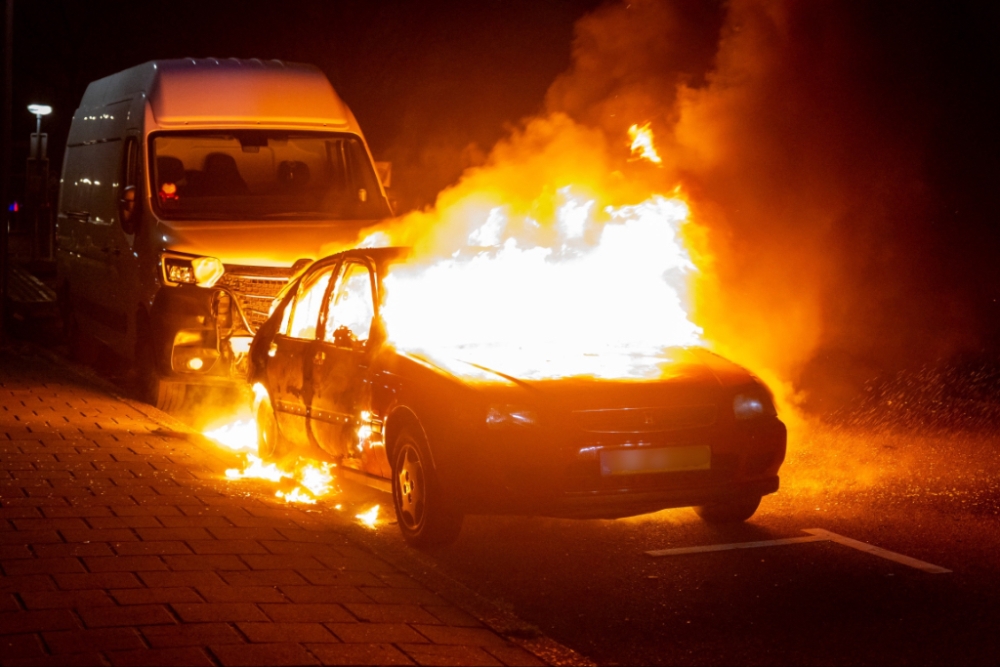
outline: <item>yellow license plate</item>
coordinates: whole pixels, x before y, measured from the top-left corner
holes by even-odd
[[[711,448],[707,446],[681,446],[675,447],[647,449],[643,448],[608,450],[600,452],[601,475],[618,475],[708,470],[711,466]]]

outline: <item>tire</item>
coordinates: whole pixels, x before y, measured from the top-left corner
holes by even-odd
[[[702,520],[709,524],[727,524],[740,523],[746,521],[752,517],[759,507],[761,500],[761,496],[752,496],[715,504],[695,507],[695,511]]]
[[[178,411],[183,405],[187,387],[184,383],[167,381],[162,378],[156,366],[155,359],[155,354],[148,329],[140,330],[140,340],[137,346],[136,356],[138,391],[140,399],[167,413]]]
[[[262,400],[256,415],[258,439],[258,455],[264,462],[274,462],[285,456],[288,452],[286,444],[280,433],[270,400]]]
[[[392,471],[393,500],[399,527],[405,540],[410,546],[421,548],[447,545],[453,543],[460,533],[464,517],[462,513],[449,503],[432,466],[427,446],[422,437],[412,429],[407,428],[400,432],[395,444]]]

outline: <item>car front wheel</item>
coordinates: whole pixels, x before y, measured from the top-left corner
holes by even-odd
[[[695,511],[702,520],[710,524],[726,524],[743,522],[751,518],[758,508],[761,501],[760,495],[751,497],[741,498],[725,502],[696,507]]]
[[[287,449],[281,436],[270,400],[266,399],[261,402],[257,412],[258,455],[263,461],[272,462],[283,457],[287,453]]]
[[[432,466],[426,444],[420,436],[410,429],[404,429],[397,438],[393,460],[392,476],[393,498],[399,527],[407,543],[415,547],[441,546],[453,543],[457,538],[463,522],[463,514],[448,503]]]

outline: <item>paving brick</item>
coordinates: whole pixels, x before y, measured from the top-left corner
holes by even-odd
[[[29,558],[35,557],[35,554],[29,549],[27,545],[20,544],[16,545],[0,545],[0,562],[7,560],[11,560]]]
[[[140,628],[141,632],[151,647],[158,648],[215,645],[224,644],[242,644],[246,641],[233,627],[226,623],[191,623],[189,624],[169,626],[165,625]]]
[[[248,554],[242,558],[252,569],[257,570],[286,569],[304,570],[317,569],[326,569],[326,567],[315,558],[310,556],[278,555],[260,555]]]
[[[86,572],[78,558],[37,558],[35,559],[27,559],[11,560],[0,562],[4,574],[10,576],[33,574],[50,574],[76,572]]]
[[[482,627],[482,623],[472,616],[452,606],[437,606],[425,605],[423,608],[429,612],[446,625],[458,627]]]
[[[286,641],[294,641],[300,643],[313,642],[324,643],[331,642],[335,643],[341,641],[323,625],[318,623],[238,623],[238,627],[253,643],[278,643]]]
[[[151,516],[155,517],[182,516],[181,510],[178,507],[170,505],[113,505],[111,508],[116,516],[123,517]]]
[[[21,608],[14,596],[9,593],[0,593],[0,612],[8,612],[21,610]]]
[[[235,555],[246,554],[268,554],[267,550],[257,542],[246,540],[200,540],[187,542],[188,546],[197,554],[231,554]]]
[[[157,556],[129,556],[122,555],[109,557],[85,557],[84,561],[90,571],[95,573],[104,572],[115,572],[124,571],[131,572],[161,570],[166,570],[168,566]]]
[[[491,631],[484,628],[459,628],[440,625],[414,625],[415,629],[435,643],[442,644],[477,646],[507,646],[507,641]]]
[[[166,607],[159,605],[136,605],[125,607],[116,606],[110,607],[103,607],[81,608],[76,611],[86,626],[90,628],[105,627],[131,627],[139,625],[148,625],[175,624],[176,620]]]
[[[398,649],[390,644],[307,644],[307,648],[326,665],[411,665],[416,664]]]
[[[210,666],[215,664],[203,648],[188,647],[184,648],[156,649],[148,649],[133,651],[111,651],[106,654],[112,665],[131,665],[149,667],[170,667],[176,665],[197,666]]]
[[[121,605],[130,605],[185,602],[201,602],[202,598],[192,588],[178,587],[166,588],[121,589],[109,591],[110,596]]]
[[[47,507],[41,508],[42,513],[48,517],[82,517],[86,518],[93,517],[102,517],[111,516],[111,508],[104,506],[86,506],[82,507],[72,506],[63,506],[61,507]]]
[[[312,654],[299,644],[285,643],[273,644],[225,645],[209,647],[223,665],[310,665],[321,664]]]
[[[263,622],[269,620],[256,605],[249,603],[176,603],[171,606],[184,623],[223,622],[259,621]]]
[[[89,556],[112,556],[115,554],[107,543],[55,543],[53,544],[39,544],[33,545],[32,549],[37,556],[41,558],[76,557]]]
[[[134,628],[102,628],[98,629],[79,630],[56,632],[42,632],[43,639],[53,654],[79,653],[81,648],[85,648],[90,651],[109,651],[142,649],[146,647]]]
[[[132,572],[102,572],[100,573],[70,574],[58,574],[54,575],[55,582],[59,588],[66,590],[97,589],[128,588],[138,588],[143,586]]]
[[[13,592],[43,590],[54,590],[56,587],[50,576],[46,575],[23,575],[19,576],[4,576],[0,577],[0,592]]]
[[[446,604],[444,600],[429,590],[414,588],[375,588],[366,591],[367,595],[376,602],[391,604],[442,605]]]
[[[471,646],[449,646],[418,644],[404,644],[399,647],[412,658],[417,664],[424,665],[457,666],[489,666],[494,665],[502,667],[503,663],[491,655],[479,648]]]
[[[107,516],[88,518],[87,523],[94,529],[124,529],[161,527],[160,520],[154,516],[144,516],[127,516],[123,517],[115,516]]]
[[[354,602],[361,603],[372,602],[371,598],[356,587],[340,586],[329,586],[311,585],[309,586],[280,586],[281,591],[292,601],[296,603],[335,603]]]
[[[267,586],[214,586],[210,587],[198,587],[197,592],[208,602],[243,602],[258,603],[262,602],[273,603],[285,603],[289,600],[276,588]]]
[[[67,530],[61,531],[67,542],[112,542],[135,541],[139,539],[131,529],[82,529],[80,530]]]
[[[304,556],[319,556],[340,555],[333,546],[323,543],[295,542],[289,541],[263,541],[263,546],[267,548],[268,552],[274,554],[286,554]]]
[[[260,604],[259,606],[274,622],[350,622],[355,620],[353,616],[345,610],[343,606],[335,604],[289,604]]]
[[[48,518],[14,519],[12,520],[17,530],[22,531],[48,531],[59,530],[88,529],[89,527],[85,521],[81,518],[75,517],[67,517],[65,518]]]
[[[79,590],[77,591],[41,591],[21,592],[20,596],[27,609],[70,609],[82,606],[90,607],[115,605],[115,601],[110,598],[104,590]]]
[[[167,555],[192,554],[191,550],[184,542],[176,541],[142,541],[138,542],[127,542],[116,544],[115,551],[120,555],[131,555],[146,554]]]
[[[414,605],[359,604],[355,603],[347,603],[343,605],[353,614],[364,621],[385,623],[438,623],[437,619],[418,606]]]
[[[377,578],[382,581],[384,585],[400,588],[422,588],[421,584],[408,575],[400,573],[380,573]]]
[[[211,527],[207,529],[216,539],[225,540],[250,540],[254,541],[269,540],[282,540],[283,538],[275,529],[271,528],[247,527]]]
[[[226,584],[215,572],[204,571],[165,572],[154,571],[152,572],[139,572],[138,576],[147,586],[159,588],[205,586],[217,586]]]
[[[18,660],[30,660],[47,656],[38,634],[0,635],[0,659],[5,665]]]
[[[169,568],[176,571],[191,570],[244,570],[248,569],[246,564],[235,556],[229,555],[174,555],[163,557]]]
[[[206,529],[197,527],[180,527],[176,528],[141,528],[136,531],[142,540],[153,541],[168,540],[175,541],[202,540],[213,539],[213,537]]]
[[[16,544],[57,543],[63,542],[63,538],[54,530],[4,530],[0,531],[0,544],[9,545]]]
[[[44,630],[53,630],[78,628],[79,624],[74,615],[66,609],[55,609],[51,610],[5,612],[0,614],[0,634],[4,635],[37,632]]]
[[[232,527],[232,523],[228,519],[223,516],[171,516],[162,518],[163,526],[170,528],[194,527],[209,528],[225,528]]]
[[[534,655],[519,647],[513,646],[495,647],[491,646],[483,649],[507,665],[523,667],[540,667],[547,664]]]
[[[329,623],[325,625],[341,640],[348,643],[412,643],[429,642],[429,640],[407,625],[400,623]]]
[[[39,508],[29,507],[4,507],[0,509],[0,519],[34,518],[40,518],[42,515]]]
[[[308,583],[301,573],[289,570],[263,570],[261,571],[227,571],[219,572],[219,576],[229,584],[235,586],[269,586],[302,585]]]
[[[334,586],[385,587],[386,583],[380,578],[371,573],[354,571],[324,570],[304,570],[301,574],[311,583],[319,585]]]

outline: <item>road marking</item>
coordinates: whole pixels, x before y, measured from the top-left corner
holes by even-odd
[[[758,548],[802,543],[831,541],[825,536],[805,536],[772,540],[691,547],[658,550],[644,552],[650,556],[657,557],[683,555],[697,553],[714,552],[730,550]]]
[[[822,529],[804,529],[808,536],[759,541],[656,550],[644,552],[651,557],[660,557],[767,547],[817,542],[833,542],[932,574],[952,573],[951,570],[856,540]]]
[[[817,537],[823,537],[833,542],[923,571],[929,573],[936,574],[951,573],[951,570],[923,561],[878,547],[856,540],[839,535],[823,529],[807,529],[803,531]]]

